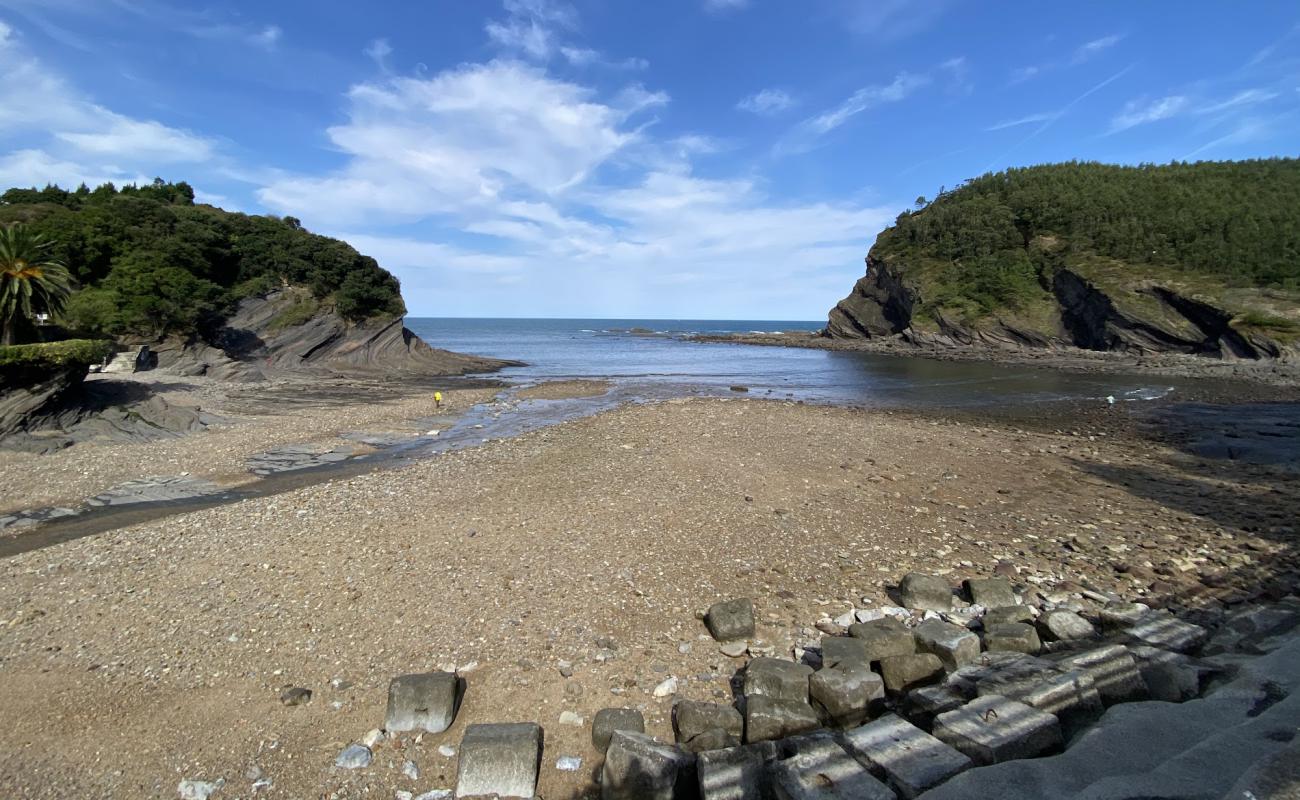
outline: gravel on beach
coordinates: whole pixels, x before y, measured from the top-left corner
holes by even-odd
[[[171,517],[15,556],[0,563],[0,797],[176,797],[178,781],[224,781],[220,795],[277,797],[380,797],[452,787],[457,746],[467,723],[535,721],[546,727],[544,765],[579,755],[580,771],[542,770],[538,793],[555,798],[588,790],[598,759],[585,726],[559,723],[564,711],[588,721],[607,705],[640,708],[650,733],[669,736],[673,698],[727,698],[737,662],[722,653],[696,616],[718,599],[754,597],[760,643],[780,656],[821,636],[812,623],[863,603],[888,604],[887,585],[911,569],[970,578],[1014,565],[1019,583],[1076,584],[1135,598],[1193,593],[1294,568],[1297,477],[1281,468],[1235,464],[1230,472],[1170,445],[1151,443],[1087,421],[1031,432],[1008,423],[742,399],[711,399],[637,405],[391,469]],[[378,736],[390,677],[438,668],[459,670],[469,686],[455,724],[443,734]],[[251,443],[219,444],[223,432],[133,447],[138,464],[177,462],[168,472],[219,460],[228,445],[232,467]],[[414,399],[329,410],[316,430],[329,432],[416,410]],[[66,455],[69,480],[98,459],[123,457],[109,444]],[[375,757],[364,770],[334,767],[342,750],[364,740]],[[311,701],[287,706],[280,697],[293,686],[311,690]],[[259,448],[286,431],[269,429],[248,434]],[[282,425],[314,424],[306,409]],[[100,488],[87,478],[72,494]],[[671,681],[677,694],[654,692]]]

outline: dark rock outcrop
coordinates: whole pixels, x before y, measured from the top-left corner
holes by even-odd
[[[318,309],[304,321],[284,325],[285,317],[305,296],[305,292],[292,288],[275,292],[264,298],[246,298],[219,331],[206,340],[169,338],[152,346],[158,357],[158,368],[184,375],[200,375],[233,380],[258,380],[288,373],[310,372],[376,376],[403,375],[441,376],[493,371],[517,363],[462,354],[432,348],[403,325],[401,317],[372,319],[357,323],[348,322],[327,306]]]
[[[1296,342],[1270,337],[1263,332],[1236,324],[1237,310],[1188,291],[1175,282],[1135,278],[1122,283],[1093,281],[1077,269],[1061,268],[1042,278],[1047,288],[1041,308],[1034,308],[1030,324],[1010,315],[990,315],[976,320],[956,319],[942,309],[930,308],[920,312],[927,290],[926,281],[903,263],[887,260],[874,250],[867,258],[867,273],[829,313],[823,336],[836,339],[864,339],[893,338],[918,345],[959,347],[1034,348],[1072,347],[1097,351],[1119,351],[1138,355],[1150,353],[1180,353],[1224,359],[1284,359],[1296,356]]]

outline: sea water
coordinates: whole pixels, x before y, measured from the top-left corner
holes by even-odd
[[[692,341],[694,334],[817,331],[825,325],[819,321],[737,320],[407,318],[406,325],[432,346],[464,353],[523,361],[527,366],[507,368],[495,375],[512,382],[530,383],[545,380],[590,378],[610,380],[623,389],[649,397],[729,393],[732,386],[744,386],[754,395],[794,398],[810,402],[909,407],[966,407],[993,404],[1086,400],[1122,402],[1157,399],[1171,392],[1177,382],[1148,376],[1076,373],[1044,368],[977,362],[956,362],[869,353]]]

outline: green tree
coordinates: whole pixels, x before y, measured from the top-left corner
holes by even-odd
[[[11,345],[16,343],[20,329],[30,325],[34,314],[41,312],[56,314],[61,312],[71,289],[71,277],[66,267],[51,257],[49,252],[53,244],[42,236],[31,232],[26,224],[14,223],[0,227],[0,323],[3,327],[0,343]]]

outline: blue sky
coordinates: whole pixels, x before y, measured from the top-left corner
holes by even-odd
[[[1071,159],[1134,162],[1297,155],[1300,150],[1300,11],[1292,3],[994,3],[886,0],[572,0],[168,3],[161,0],[0,0],[0,185],[188,179],[206,202],[251,213],[292,214],[316,231],[346,239],[399,276],[412,315],[820,319],[860,275],[873,236],[919,196],[1002,167]]]

